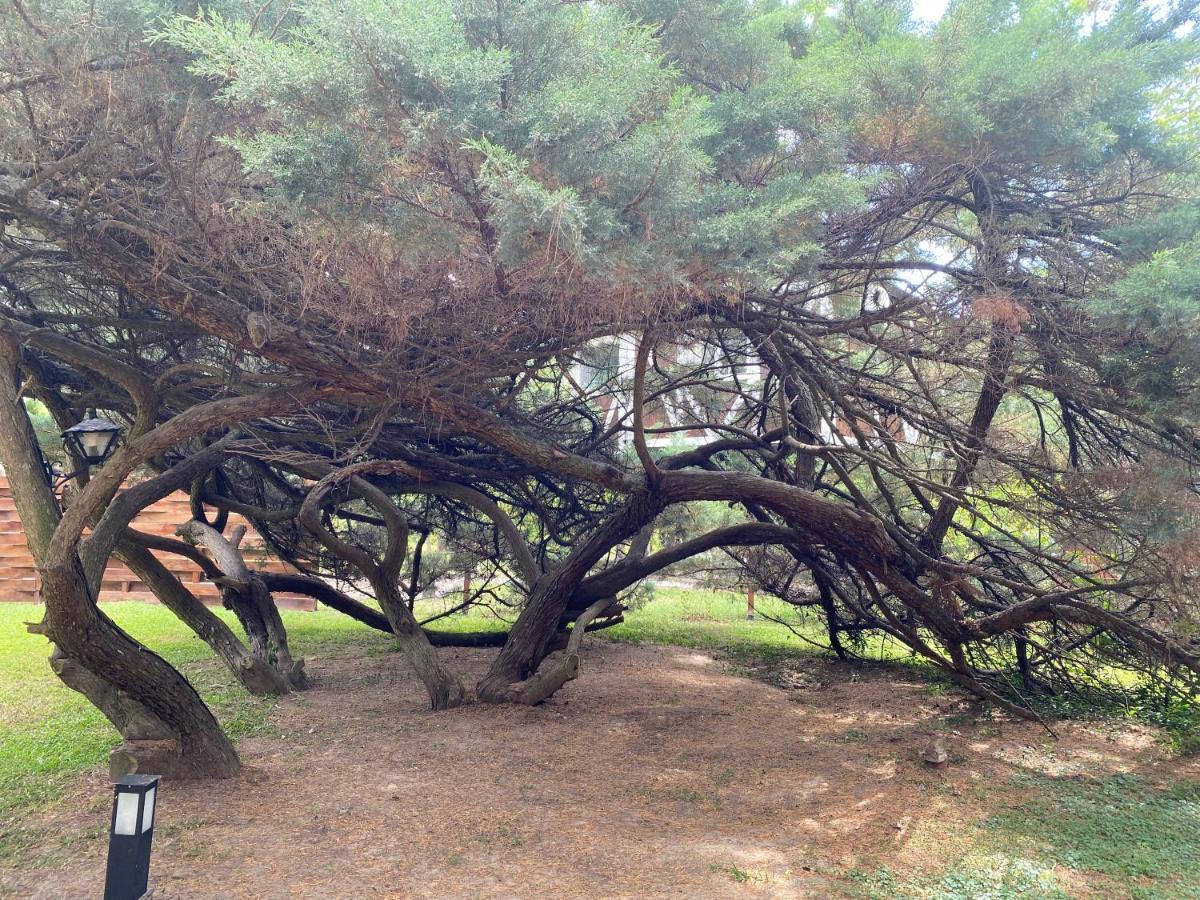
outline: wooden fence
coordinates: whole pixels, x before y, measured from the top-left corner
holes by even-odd
[[[0,471],[0,601],[38,601],[38,574],[26,542],[24,532],[16,511],[7,477]],[[143,510],[131,525],[139,531],[174,537],[175,527],[191,519],[190,503],[187,494],[177,492]],[[120,561],[113,559],[104,574],[100,596],[101,601],[128,600],[156,601],[151,591]],[[220,605],[219,589],[205,578],[199,567],[184,557],[155,551],[155,556],[201,600],[210,605]],[[288,566],[267,553],[257,533],[250,527],[242,547],[250,568],[281,572],[290,570]],[[280,593],[274,595],[280,608],[313,610],[316,602],[302,595]],[[239,517],[230,515],[230,527],[245,521]]]

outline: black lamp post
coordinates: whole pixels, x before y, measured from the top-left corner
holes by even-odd
[[[94,466],[98,466],[106,462],[117,446],[122,430],[120,426],[106,419],[94,415],[65,430],[61,435],[65,446],[75,458],[82,459],[84,463],[83,467],[54,479],[54,469],[44,462],[47,469],[47,476],[55,490],[72,479]]]
[[[104,896],[104,900],[137,900],[147,893],[149,868],[157,789],[160,777],[156,775],[129,775],[116,781]]]
[[[65,444],[77,456],[85,460],[88,466],[97,466],[105,462],[114,450],[122,430],[120,426],[104,418],[92,416],[65,430],[62,435]]]

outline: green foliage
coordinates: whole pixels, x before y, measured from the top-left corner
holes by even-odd
[[[1031,777],[1016,784],[1017,797],[1010,810],[987,819],[986,828],[1034,848],[1048,862],[1107,875],[1151,878],[1160,896],[1186,896],[1186,891],[1200,882],[1200,844],[1195,840],[1200,823],[1200,783],[1186,782],[1163,788],[1136,776],[1118,775],[1092,782]]]
[[[574,189],[568,186],[550,190],[528,174],[528,162],[485,139],[464,142],[464,148],[477,152],[482,160],[478,179],[493,197],[493,219],[499,231],[496,253],[498,258],[507,263],[519,263],[524,251],[523,236],[530,231],[542,236],[548,244],[561,251],[574,255],[587,252],[584,236],[589,224],[588,209]]]
[[[796,56],[783,36],[802,18],[772,5],[712,4],[712,17],[676,11],[683,27],[665,30],[653,24],[666,10],[539,0],[504,9],[482,2],[405,3],[398,0],[309,1],[269,35],[251,17],[211,12],[169,21],[156,35],[188,53],[192,73],[215,84],[218,100],[255,115],[254,124],[231,139],[250,169],[271,175],[281,197],[299,205],[297,215],[334,213],[397,226],[398,246],[469,240],[482,216],[498,257],[514,267],[550,250],[615,285],[634,276],[644,291],[696,277],[697,267],[729,284],[767,285],[803,270],[819,256],[816,234],[827,216],[862,203],[861,179],[842,169],[838,129],[814,128],[816,117],[828,123],[845,90],[813,90],[822,62]],[[719,22],[720,42],[695,31]],[[688,69],[712,69],[713,83]]]
[[[928,895],[948,900],[1005,900],[1012,898],[1042,898],[1046,900],[1066,900],[1070,895],[1056,885],[1053,874],[1025,860],[999,859],[958,867],[933,881],[927,889]]]
[[[27,400],[25,406],[36,435],[38,442],[47,461],[61,461],[63,457],[62,437],[57,424],[43,404],[37,401]]]
[[[972,854],[943,873],[923,876],[899,877],[885,866],[871,872],[855,871],[850,875],[859,895],[882,900],[889,898],[908,898],[924,900],[1032,900],[1065,900],[1069,895],[1058,886],[1052,873],[1029,861],[1000,855],[984,856]]]
[[[804,279],[822,260],[826,228],[867,203],[872,190],[903,172],[985,171],[1009,194],[1006,228],[1044,235],[1058,227],[1056,205],[1091,184],[1118,194],[1134,168],[1142,179],[1157,165],[1174,200],[1121,210],[1092,264],[1113,287],[1088,298],[1086,309],[1112,330],[1112,344],[1093,359],[1105,384],[1137,396],[1153,413],[1192,413],[1200,353],[1192,326],[1200,313],[1195,159],[1182,135],[1193,125],[1198,37],[1195,28],[1161,29],[1175,9],[1124,1],[1103,10],[1072,0],[975,0],[953,3],[933,27],[916,24],[907,1],[837,4],[731,0],[497,4],[480,0],[312,0],[284,7],[228,0],[189,16],[169,16],[161,3],[113,0],[100,13],[128,29],[133,21],[185,54],[189,70],[237,115],[228,139],[296,224],[343,232],[413,266],[469,268],[481,248],[506,267],[557,273],[577,269],[608,289],[647,296],[684,287],[716,296]],[[913,240],[905,251],[928,256],[932,247]],[[944,235],[943,251],[972,249]]]
[[[892,154],[930,171],[980,165],[1026,185],[1111,182],[1115,191],[1133,159],[1157,162],[1183,180],[1192,168],[1177,135],[1198,47],[1195,34],[1152,41],[1160,20],[1147,4],[1118,3],[1101,18],[1086,4],[1064,0],[976,0],[952,4],[936,26],[917,27],[907,3],[803,4],[725,0],[568,4],[545,0],[503,6],[481,0],[305,0],[264,28],[265,6],[235,2],[167,20],[146,11],[156,39],[185,51],[191,73],[213,85],[217,99],[238,112],[240,126],[230,139],[251,171],[270,176],[274,195],[298,222],[361,232],[411,263],[472,257],[468,247],[480,240],[505,267],[573,265],[611,288],[644,294],[686,286],[713,292],[764,289],[806,275],[821,259],[824,227],[862,205],[886,170],[857,160]],[[1104,379],[1148,395],[1147,406],[1166,411],[1192,390],[1198,349],[1192,339],[1176,339],[1197,314],[1196,214],[1187,204],[1152,224],[1159,211],[1147,208],[1112,234],[1131,271],[1094,309],[1139,339],[1099,360]],[[1005,212],[1033,232],[1053,226],[1053,204],[1028,203]],[[1174,106],[1161,92],[1176,86]]]
[[[710,871],[721,874],[726,876],[734,882],[744,884],[756,880],[754,874],[740,867],[736,864],[731,863],[727,865],[714,864],[710,865]]]
[[[801,635],[815,641],[820,639],[820,626],[815,620],[808,622],[800,620],[794,609],[773,598],[761,597],[755,601],[759,613],[754,620],[746,620],[746,594],[717,591],[697,591],[674,588],[656,588],[652,599],[626,615],[624,623],[605,630],[605,636],[615,640],[637,643],[649,642],[708,649],[721,649],[738,655],[772,659],[800,657],[819,652],[818,648],[764,615],[791,623]]]
[[[1090,672],[1073,672],[1081,684],[1077,692],[1065,692],[1050,696],[1030,696],[1022,690],[1018,679],[1014,675],[1008,694],[1014,701],[1026,700],[1040,713],[1048,717],[1089,721],[1099,719],[1137,721],[1161,727],[1174,750],[1184,754],[1200,753],[1200,704],[1196,697],[1164,691],[1162,685],[1147,678],[1145,674],[1110,668],[1098,667]]]
[[[1146,259],[1133,265],[1126,276],[1115,285],[1109,305],[1100,307],[1114,326],[1137,338],[1109,358],[1104,374],[1111,382],[1131,387],[1144,398],[1144,404],[1154,412],[1194,415],[1197,409],[1192,395],[1200,377],[1200,345],[1195,326],[1200,310],[1200,218],[1191,206],[1172,211],[1174,215],[1157,220],[1135,237],[1145,240],[1149,237],[1158,248]],[[1135,254],[1142,241],[1138,241],[1131,250]],[[1163,246],[1177,240],[1176,246]]]

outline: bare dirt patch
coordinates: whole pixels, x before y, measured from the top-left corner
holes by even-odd
[[[1057,743],[1035,724],[995,718],[959,696],[931,696],[928,685],[914,678],[814,661],[776,686],[734,672],[707,653],[671,647],[629,646],[593,640],[580,678],[540,708],[478,706],[433,714],[402,659],[395,654],[363,655],[352,647],[308,662],[316,680],[312,690],[281,702],[271,718],[275,734],[241,742],[246,774],[232,782],[170,784],[162,791],[152,872],[155,899],[222,897],[649,897],[825,896],[842,894],[848,869],[867,866],[918,867],[953,850],[956,829],[979,814],[989,788],[1019,772],[1140,772],[1163,778],[1198,774],[1195,766],[1169,759],[1151,731],[1062,725]],[[97,896],[102,882],[110,787],[98,771],[29,827],[38,836],[19,869],[0,870],[0,895],[47,898]],[[489,651],[451,652],[453,666],[476,676],[484,670]],[[932,769],[919,756],[934,735],[940,735],[951,759],[944,768]]]

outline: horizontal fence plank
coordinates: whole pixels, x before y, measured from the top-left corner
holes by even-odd
[[[39,577],[15,508],[7,476],[0,472],[0,602],[38,600]],[[191,519],[190,499],[183,492],[177,492],[146,508],[131,524],[136,529],[152,535],[175,537],[175,527]],[[122,563],[114,558],[105,571],[100,592],[100,602],[127,600],[157,602],[152,592]],[[220,605],[220,589],[207,580],[198,566],[186,557],[161,551],[152,551],[157,559],[206,605]],[[247,562],[252,568],[274,572],[295,571],[289,565],[270,555],[256,531],[240,516],[230,514],[228,528],[244,523],[248,530],[242,546]],[[279,607],[285,609],[314,610],[316,602],[304,595],[277,592],[274,597]]]

